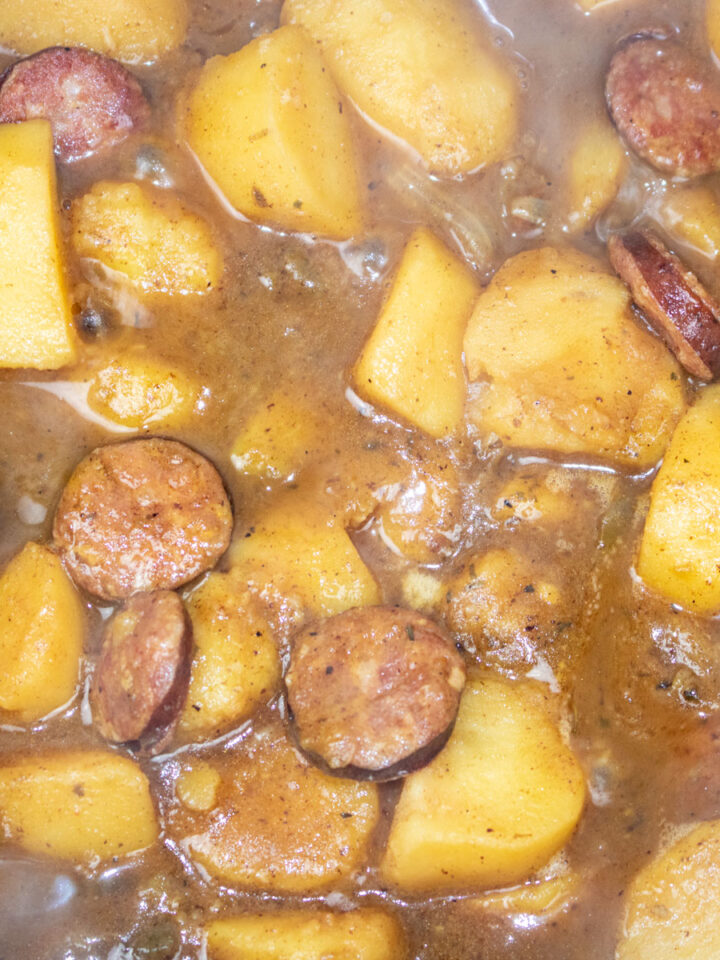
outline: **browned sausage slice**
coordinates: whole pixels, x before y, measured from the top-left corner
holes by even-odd
[[[102,735],[112,742],[138,741],[143,750],[156,753],[169,741],[182,709],[189,685],[191,650],[191,625],[180,597],[169,590],[133,596],[109,621],[105,630],[90,695],[94,720]]]
[[[720,169],[720,77],[714,68],[700,64],[694,56],[678,42],[641,36],[627,43],[613,56],[606,82],[606,96],[610,113],[620,133],[635,152],[663,172],[688,177],[703,175]]]
[[[699,281],[664,245],[660,239],[650,232],[635,231],[624,235],[612,235],[608,242],[609,255],[614,268],[629,287],[635,302],[643,311],[651,324],[663,338],[685,369],[691,374],[703,380],[709,380],[720,372],[720,306]]]
[[[396,607],[374,607],[351,610],[306,628],[294,637],[286,684],[294,728],[300,746],[332,772],[351,777],[384,780],[397,778],[429,761],[445,743],[453,726],[465,680],[464,661],[451,640],[437,624],[414,612]]]
[[[96,449],[78,465],[63,491],[54,520],[53,535],[64,562],[75,582],[97,596],[113,600],[156,589],[174,589],[212,567],[229,545],[232,526],[232,510],[220,475],[207,459],[179,442],[155,438],[133,440]]]
[[[37,118],[48,119],[52,126],[56,155],[60,161],[70,162],[103,152],[122,142],[134,129],[143,125],[149,117],[149,107],[138,80],[120,64],[109,58],[82,48],[53,47],[42,51],[11,66],[0,79],[0,122],[14,122]]]

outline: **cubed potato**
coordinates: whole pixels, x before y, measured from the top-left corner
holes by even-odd
[[[712,50],[716,57],[720,57],[720,0],[707,0],[706,5],[706,25],[708,37]]]
[[[382,867],[384,880],[400,890],[409,892],[458,890],[508,885],[528,879],[564,845],[576,827],[584,806],[585,788],[582,772],[573,754],[564,743],[544,698],[550,696],[529,683],[515,683],[487,675],[471,679],[463,695],[456,725],[447,746],[427,767],[407,777],[395,811]]]
[[[297,603],[315,616],[329,616],[353,607],[381,603],[379,589],[370,571],[362,560],[339,519],[325,514],[315,501],[293,493],[278,498],[266,513],[255,518],[253,525],[244,536],[238,537],[231,553],[237,576],[245,576],[249,584],[257,590],[274,592]]]
[[[262,613],[259,602],[249,594],[244,585],[228,574],[211,573],[209,577],[189,598],[188,611],[192,621],[195,646],[189,691],[180,721],[180,734],[189,739],[214,737],[249,717],[256,707],[269,701],[277,691],[280,680],[280,661],[271,630]]]
[[[329,960],[403,960],[407,955],[407,947],[401,927],[390,915],[378,909],[362,908],[345,913],[335,913],[322,909],[316,909],[311,912],[296,910],[215,920],[206,927],[209,960]]]
[[[626,909],[616,956],[617,960],[706,960],[720,955],[720,821],[716,820],[701,824],[661,853],[637,874],[627,891],[625,901]]]
[[[13,559],[0,577],[0,664],[0,708],[10,711],[21,721],[37,720],[68,702],[77,690],[84,635],[83,606],[58,557],[47,547],[30,541]]]
[[[583,595],[581,586],[568,581],[562,566],[549,561],[533,563],[533,558],[515,549],[492,549],[471,558],[457,575],[447,583],[443,607],[445,617],[452,631],[472,640],[474,645],[488,656],[504,663],[534,662],[539,652],[547,646],[552,649],[555,642],[572,624],[579,612]]]
[[[419,228],[411,236],[379,317],[354,371],[354,381],[358,392],[372,403],[385,408],[435,437],[443,437],[456,430],[462,419],[465,389],[462,361],[462,343],[466,325],[480,289],[469,270],[426,228]]]
[[[48,369],[56,369],[72,362],[76,354],[76,343],[72,325],[59,230],[55,166],[51,128],[46,120],[33,120],[24,123],[0,125],[0,367]]]
[[[632,315],[627,287],[596,261],[577,252],[546,248],[524,252],[507,261],[481,296],[469,324],[464,343],[468,374],[473,384],[468,416],[485,443],[498,438],[510,448],[540,449],[564,454],[591,455],[641,472],[659,461],[685,403],[683,380],[678,365],[662,342],[638,324]]]
[[[185,767],[180,773],[175,783],[176,796],[186,808],[196,811],[206,811],[212,809],[217,801],[217,795],[222,779],[216,768],[200,759],[195,759],[191,767]]]
[[[611,203],[618,191],[627,167],[627,159],[624,147],[612,124],[605,118],[590,121],[580,132],[572,148],[569,162],[568,181],[569,205],[567,223],[570,230],[574,232],[587,228],[604,209]]]
[[[285,0],[282,20],[303,25],[319,44],[328,59],[340,88],[375,122],[413,147],[432,171],[453,176],[502,160],[513,141],[516,126],[517,88],[512,69],[493,49],[490,33],[480,14],[451,0]]]
[[[50,46],[84,46],[131,64],[147,63],[181,45],[184,41],[189,19],[187,0],[114,0],[101,4],[94,0],[33,0],[21,3],[4,2],[0,4],[0,46],[24,55],[31,54]]]
[[[145,292],[175,295],[202,294],[217,286],[222,276],[222,258],[214,243],[210,228],[205,221],[182,206],[177,199],[160,190],[132,182],[125,183],[100,181],[73,204],[71,218],[72,238],[75,249],[79,256],[99,261],[103,266],[122,275],[135,287]]]
[[[716,260],[720,251],[720,203],[716,191],[707,185],[692,184],[675,190],[667,194],[661,210],[663,224],[671,234],[712,260]]]
[[[174,805],[169,814],[169,832],[191,858],[221,882],[237,888],[258,888],[274,892],[302,893],[336,886],[366,864],[369,839],[379,817],[379,802],[376,785],[331,777],[311,765],[293,748],[279,722],[256,729],[231,751],[223,751],[204,758],[222,777],[211,809],[199,809],[193,793],[191,806]],[[182,759],[180,776],[199,761],[190,756]]]
[[[361,231],[362,217],[356,161],[350,127],[341,98],[317,48],[300,28],[288,26],[256,39],[228,57],[214,57],[204,65],[186,103],[185,134],[195,155],[233,207],[250,219],[294,231],[318,233],[336,239],[346,239]]]
[[[87,397],[88,406],[98,414],[118,424],[135,429],[141,429],[154,424],[176,424],[188,418],[192,413],[200,392],[198,385],[187,375],[165,363],[156,359],[142,347],[125,351],[100,368],[90,381]]]
[[[651,503],[642,538],[637,567],[639,575],[649,586],[676,603],[700,614],[714,614],[720,611],[720,449],[716,441],[720,433],[720,384],[704,389],[679,423],[651,491]]]
[[[8,761],[0,769],[0,819],[6,840],[16,843],[27,852],[72,860],[79,865],[94,866],[148,848],[158,837],[158,827],[146,777],[133,761],[116,753],[92,750],[42,754]]]
[[[232,463],[240,473],[261,478],[289,480],[313,455],[323,451],[326,437],[326,421],[302,394],[284,390],[278,390],[250,416],[237,437],[231,455]]]
[[[449,556],[457,550],[459,532],[462,527],[462,499],[459,476],[454,465],[441,448],[423,450],[419,443],[410,462],[403,464],[397,457],[394,462],[403,465],[397,476],[390,475],[377,489],[378,506],[376,512],[383,540],[393,551],[422,564],[430,564]]]

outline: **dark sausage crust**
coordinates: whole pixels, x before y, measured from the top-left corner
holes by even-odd
[[[53,537],[67,569],[76,583],[96,596],[111,600],[122,599],[141,592],[179,587],[212,567],[228,547],[232,529],[232,509],[220,475],[207,459],[179,442],[156,438],[133,440],[96,449],[78,465],[64,489],[54,518]]]
[[[149,752],[156,752],[168,742],[176,725],[186,697],[189,684],[192,643],[192,631],[189,618],[178,595],[168,590],[134,596],[113,616],[106,627],[90,693],[94,721],[102,735],[111,742],[138,741],[141,748]]]
[[[137,79],[120,64],[112,59],[82,48],[55,47],[46,49],[11,66],[0,78],[0,122],[14,122],[43,117],[51,122],[56,154],[60,161],[73,162],[106,151],[123,141],[133,130],[145,124],[150,114],[148,103]]]
[[[295,735],[300,746],[332,772],[357,778],[394,779],[424,764],[441,748],[452,730],[465,680],[464,660],[443,629],[418,613],[397,607],[374,607],[351,610],[306,628],[293,638],[290,666],[285,681]]]
[[[608,242],[609,255],[614,268],[629,287],[635,302],[643,311],[651,324],[663,338],[685,369],[691,374],[703,380],[710,380],[720,372],[720,306],[699,281],[664,245],[660,239],[650,232],[635,231],[622,235],[612,235]]]
[[[606,82],[606,95],[609,111],[620,133],[635,152],[663,172],[688,177],[703,175],[720,169],[720,78],[714,68],[699,65],[696,58],[678,42],[640,36],[628,42],[613,56]]]

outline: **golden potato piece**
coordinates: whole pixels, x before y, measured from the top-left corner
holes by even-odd
[[[3,306],[0,321],[0,367],[55,369],[73,362],[76,353],[58,224],[56,180],[51,127],[46,120],[33,120],[24,123],[0,125],[0,300]]]
[[[712,260],[716,260],[720,251],[720,204],[717,193],[710,186],[693,184],[675,190],[667,194],[661,210],[664,225],[671,234]]]
[[[684,391],[679,367],[663,344],[634,320],[626,287],[594,260],[576,252],[547,248],[520,253],[505,263],[482,294],[468,326],[464,344],[469,380],[482,381],[474,386],[468,416],[485,442],[497,437],[509,447],[541,449],[566,454],[595,456],[640,471],[658,462],[684,406]]]
[[[6,838],[30,853],[68,859],[88,867],[145,849],[157,839],[158,827],[146,777],[135,763],[119,754],[96,750],[48,753],[11,761],[0,769],[0,821]]]
[[[362,396],[421,428],[434,437],[442,437],[456,430],[462,418],[465,390],[462,362],[462,339],[471,310],[480,289],[469,270],[426,228],[419,228],[411,236],[387,298],[373,331],[354,370],[353,378],[358,391]]]
[[[185,131],[190,148],[232,206],[250,219],[294,231],[311,232],[342,240],[360,232],[362,221],[356,165],[349,122],[343,111],[342,101],[317,48],[300,28],[288,26],[256,39],[231,56],[212,58],[203,66],[186,106]]]
[[[382,867],[384,880],[403,891],[445,891],[508,885],[526,880],[564,845],[575,828],[584,806],[585,786],[579,765],[560,735],[539,692],[531,685],[514,683],[486,675],[467,683],[454,731],[445,749],[424,769],[407,777],[393,819]]]
[[[617,960],[705,960],[720,955],[720,821],[715,820],[701,824],[651,861],[634,879],[626,894],[626,908],[621,937],[616,954]]]
[[[252,528],[237,540],[231,551],[236,576],[245,576],[248,582],[255,590],[275,592],[298,603],[316,616],[330,616],[353,607],[381,603],[379,588],[370,571],[362,560],[339,519],[325,514],[316,502],[292,493],[277,499],[267,513],[256,518]]]
[[[449,628],[461,637],[468,638],[484,658],[501,662],[505,665],[534,662],[547,647],[555,659],[559,652],[555,642],[572,624],[581,609],[582,588],[574,582],[569,582],[561,564],[550,561],[538,564],[529,556],[519,550],[495,548],[472,557],[459,573],[446,584],[444,615]]]
[[[195,647],[188,695],[180,721],[180,734],[187,738],[194,739],[216,736],[250,716],[256,707],[270,700],[276,692],[280,681],[280,661],[271,630],[261,612],[259,603],[237,579],[227,574],[211,573],[207,579],[189,598],[188,611],[192,622]]]
[[[89,385],[87,401],[91,409],[107,419],[124,426],[139,429],[155,424],[166,424],[176,423],[190,416],[199,395],[199,387],[187,376],[180,371],[161,361],[155,359],[144,350],[126,350],[103,366],[94,375]]]
[[[250,416],[236,440],[231,453],[231,460],[236,469],[242,474],[264,478],[289,480],[313,455],[319,453],[324,447],[326,436],[326,423],[316,406],[303,396],[291,391],[278,390]]]
[[[262,889],[275,892],[300,893],[334,886],[365,865],[369,837],[379,818],[379,803],[376,785],[330,777],[305,761],[291,745],[279,723],[255,731],[231,751],[209,761],[221,777],[211,809],[174,807],[169,816],[169,831],[195,861],[221,882],[240,888]],[[183,763],[183,770],[198,762],[191,758]]]
[[[700,614],[713,614],[720,611],[720,450],[716,441],[720,431],[720,384],[704,389],[678,425],[652,488],[650,508],[643,533],[637,567],[641,577],[648,585],[674,602]]]
[[[311,912],[295,910],[276,913],[243,916],[214,921],[206,927],[209,960],[342,960],[402,960],[407,954],[407,947],[403,933],[397,922],[388,914],[378,909],[360,908],[342,914],[320,909]]]
[[[608,119],[592,120],[581,130],[573,146],[570,157],[568,183],[570,201],[567,219],[568,228],[575,233],[589,226],[595,219],[613,200],[621,184],[627,165],[627,159],[622,142]]]
[[[176,295],[203,294],[218,284],[222,275],[222,259],[213,241],[211,230],[206,222],[186,209],[174,198],[159,190],[131,182],[125,183],[103,181],[93,185],[92,189],[73,204],[71,218],[73,243],[79,256],[99,261],[104,266],[125,276],[130,283],[144,292]]]
[[[471,171],[503,159],[515,135],[517,90],[511,69],[494,51],[483,19],[468,6],[445,0],[286,0],[282,13],[283,21],[301,24],[319,42],[340,87],[372,120],[415,148],[432,171],[450,175]]]
[[[84,635],[83,606],[58,557],[47,547],[30,541],[13,559],[0,577],[0,608],[3,612],[0,634],[0,708],[13,712],[20,721],[37,720],[66,703],[77,690]]]
[[[50,46],[84,46],[127,63],[149,63],[183,43],[189,20],[187,0],[113,0],[99,5],[95,0],[33,0],[29,3],[0,3],[0,46],[24,55],[34,53]]]
[[[706,0],[706,23],[707,33],[711,48],[716,57],[720,57],[720,0]]]

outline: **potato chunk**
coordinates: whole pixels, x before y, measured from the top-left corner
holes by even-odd
[[[190,416],[199,395],[199,387],[186,375],[167,364],[155,359],[143,349],[127,350],[111,360],[96,372],[89,385],[87,400],[90,407],[98,414],[118,424],[136,429],[147,427],[152,424],[165,424],[176,423]]]
[[[465,335],[466,360],[470,381],[483,381],[475,385],[468,415],[484,441],[497,437],[509,447],[542,449],[565,454],[593,455],[640,471],[658,462],[685,404],[680,368],[664,345],[634,320],[626,287],[595,261],[576,252],[547,248],[524,252],[507,261],[481,296]]]
[[[190,147],[232,206],[250,219],[295,231],[313,232],[343,240],[361,231],[362,219],[355,158],[349,122],[343,111],[341,99],[317,49],[301,28],[288,26],[256,39],[231,56],[213,58],[204,65],[186,104],[185,130]]]
[[[236,440],[231,455],[232,463],[240,473],[269,479],[290,479],[312,455],[319,453],[324,447],[326,428],[323,417],[318,414],[317,407],[303,396],[291,391],[278,390],[250,416]]]
[[[344,528],[336,517],[324,514],[315,502],[296,495],[287,495],[278,499],[266,514],[258,517],[247,535],[238,539],[232,551],[233,562],[237,565],[236,574],[245,576],[252,587],[265,592],[275,593],[298,604],[318,616],[329,616],[353,607],[380,603],[379,589],[370,571],[363,562]]]
[[[19,720],[28,721],[37,720],[67,702],[76,691],[83,645],[84,626],[82,604],[58,557],[49,548],[31,542],[12,560],[0,578],[0,664],[0,708],[14,712]]]
[[[720,204],[717,193],[710,186],[694,184],[677,189],[668,194],[662,208],[662,217],[664,225],[668,231],[683,242],[691,246],[712,260],[716,260],[720,251]]]
[[[582,129],[571,151],[568,182],[570,200],[567,221],[570,231],[584,230],[613,200],[621,184],[627,165],[627,159],[623,145],[616,131],[607,119],[593,120]]]
[[[278,913],[243,916],[214,921],[206,927],[209,960],[326,960],[331,957],[335,960],[402,960],[408,953],[403,933],[397,922],[388,914],[378,909],[360,908],[343,914],[317,909],[311,912],[295,910]]]
[[[713,614],[720,611],[720,452],[717,441],[720,430],[720,384],[704,389],[677,427],[651,491],[651,503],[643,534],[638,562],[638,573],[648,585],[674,602],[698,613]]]
[[[157,839],[158,827],[146,777],[132,761],[115,753],[92,750],[52,753],[15,760],[0,768],[0,822],[7,838],[29,852],[73,860],[81,865],[92,866],[145,849]]]
[[[706,5],[706,25],[708,37],[712,50],[716,57],[720,57],[720,0],[707,0]]]
[[[487,28],[480,16],[451,0],[286,0],[282,13],[283,21],[301,24],[317,40],[330,63],[339,86],[372,120],[414,147],[432,171],[452,176],[502,160],[515,134],[517,90],[512,71],[493,51]]]
[[[466,685],[456,725],[446,748],[426,767],[406,779],[395,813],[382,867],[385,880],[403,891],[456,890],[507,885],[525,880],[563,846],[575,828],[584,806],[585,788],[581,771],[570,749],[564,744],[540,692],[530,684],[516,684],[486,675]]]
[[[46,120],[34,120],[23,123],[0,125],[0,367],[55,369],[75,360],[76,346],[72,328],[58,224],[55,166],[51,128]]]
[[[127,63],[148,63],[182,44],[188,27],[189,13],[186,0],[114,0],[101,4],[94,0],[34,0],[28,3],[0,3],[0,46],[24,55],[33,53],[54,45],[87,47]]]
[[[354,371],[354,381],[360,394],[372,402],[385,407],[436,438],[454,432],[462,418],[465,388],[462,360],[462,341],[467,321],[480,289],[468,269],[427,229],[419,228],[411,236],[384,306]]]
[[[617,960],[705,960],[720,955],[720,820],[701,824],[654,859],[635,877],[626,894],[626,909],[621,939],[616,952]]]
[[[280,662],[271,631],[261,612],[259,602],[250,595],[245,588],[228,574],[214,573],[189,597],[188,608],[192,623],[195,646],[189,692],[180,722],[180,733],[193,739],[215,736],[248,717],[258,705],[270,700],[276,691],[280,681]]]
[[[97,260],[106,267],[125,276],[131,284],[145,292],[178,295],[205,293],[219,283],[222,273],[222,259],[214,244],[210,228],[204,220],[187,210],[175,199],[158,190],[132,183],[102,181],[93,185],[90,191],[75,202],[72,209],[72,239],[79,256]]]
[[[199,809],[196,801],[184,809],[174,805],[170,817],[170,832],[191,857],[221,882],[240,888],[259,888],[275,892],[297,893],[325,888],[342,880],[364,866],[368,841],[380,813],[376,786],[329,776],[309,764],[292,747],[279,723],[256,730],[233,750],[208,759],[221,777],[211,809]],[[185,760],[182,772],[198,760]]]

